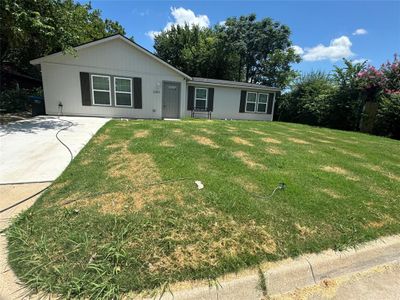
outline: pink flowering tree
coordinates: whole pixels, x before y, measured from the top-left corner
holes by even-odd
[[[395,53],[393,62],[388,62],[384,64],[378,69],[372,66],[369,66],[357,74],[359,88],[365,100],[360,126],[360,130],[366,132],[373,132],[374,126],[376,127],[376,123],[381,119],[387,118],[387,116],[383,117],[381,116],[389,104],[392,108],[397,106],[400,98],[400,62],[397,55]],[[400,111],[395,110],[395,118],[397,123],[397,116],[400,115]],[[397,133],[390,132],[390,134],[397,136]]]

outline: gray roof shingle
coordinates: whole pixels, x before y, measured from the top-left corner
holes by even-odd
[[[206,84],[219,85],[230,86],[238,88],[245,88],[262,89],[272,91],[279,91],[282,89],[272,87],[264,86],[266,85],[257,84],[242,82],[223,80],[197,77],[192,77],[192,80],[189,81],[189,83],[202,83]]]

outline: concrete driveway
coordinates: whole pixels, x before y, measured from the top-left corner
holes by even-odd
[[[58,177],[70,162],[70,154],[66,148],[57,140],[56,133],[61,129],[67,126],[72,122],[72,126],[66,130],[60,132],[58,136],[71,150],[74,156],[79,152],[90,139],[109,119],[104,118],[86,117],[63,117],[59,118],[50,116],[43,116],[6,125],[0,126],[0,184],[29,182],[38,181],[53,181]]]

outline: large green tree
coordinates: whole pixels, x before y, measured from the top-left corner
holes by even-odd
[[[161,33],[155,37],[154,47],[158,56],[182,71],[192,76],[196,76],[212,78],[229,79],[234,75],[231,72],[230,64],[235,62],[234,55],[230,49],[224,45],[218,34],[215,30],[207,28],[201,28],[198,26],[190,26],[187,24],[183,26],[174,25],[167,31]]]
[[[296,74],[291,68],[292,63],[300,62],[300,58],[291,47],[292,43],[290,39],[290,28],[269,18],[265,18],[258,21],[255,14],[251,14],[247,16],[235,17],[227,19],[224,26],[217,28],[226,33],[224,43],[232,45],[239,58],[235,80],[242,81],[266,84],[272,86],[285,87]]]
[[[257,21],[256,16],[254,14],[247,16],[228,18],[224,25],[217,25],[212,28],[200,28],[196,26],[173,26],[155,37],[154,49],[159,56],[181,70],[193,76],[197,76],[265,84],[273,86],[284,87],[294,77],[295,73],[291,68],[291,64],[300,61],[300,57],[294,53],[290,39],[290,29],[286,26],[267,18]]]
[[[119,23],[107,19],[102,20],[100,11],[92,8],[91,4],[82,4],[76,3],[72,0],[2,0],[0,3],[0,15],[1,21],[0,38],[1,48],[0,53],[1,63],[6,62],[10,62],[14,64],[19,68],[28,71],[33,71],[29,64],[29,60],[58,51],[72,51],[72,47],[76,45],[117,33],[125,34],[123,27]]]

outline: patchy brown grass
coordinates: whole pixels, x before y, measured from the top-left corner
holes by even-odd
[[[257,162],[252,159],[250,155],[245,152],[241,151],[237,151],[232,154],[237,158],[240,159],[244,164],[250,168],[255,169],[259,169],[266,170],[267,168],[266,166]]]
[[[368,228],[372,228],[376,229],[381,228],[389,224],[394,221],[391,217],[385,214],[383,215],[382,215],[380,220],[375,221],[371,221],[366,224],[365,225],[364,227]]]
[[[160,144],[160,146],[165,147],[173,147],[177,146],[171,141],[172,140],[167,139],[163,140]]]
[[[276,147],[270,147],[266,149],[268,153],[275,155],[285,155],[286,153],[287,152],[283,150]]]
[[[150,261],[149,267],[149,271],[153,273],[162,273],[191,268],[195,269],[202,266],[206,263],[210,266],[217,266],[222,259],[239,256],[244,253],[254,255],[262,253],[269,253],[271,254],[276,252],[276,245],[265,225],[257,225],[255,221],[241,222],[237,222],[230,216],[228,216],[214,209],[201,206],[197,210],[189,209],[184,219],[193,220],[201,219],[211,221],[207,223],[190,222],[191,225],[171,231],[168,236],[163,238],[179,243],[168,255],[156,246],[151,252],[142,252],[140,259],[142,261]],[[153,239],[158,239],[158,236],[154,236]],[[138,245],[132,244],[132,248]]]
[[[310,143],[304,140],[297,138],[289,137],[288,140],[294,143],[299,144],[307,145],[310,144]]]
[[[179,128],[176,128],[172,130],[172,132],[178,134],[182,134],[183,132],[183,130]]]
[[[325,188],[324,189],[320,189],[321,192],[327,195],[332,198],[337,199],[343,198],[343,196],[339,194],[335,191],[331,189]]]
[[[241,138],[237,136],[233,137],[232,136],[231,140],[236,143],[242,145],[251,146],[255,146],[252,143],[245,139]]]
[[[134,138],[144,138],[149,136],[150,132],[149,130],[138,130],[134,132]]]
[[[250,129],[247,131],[260,135],[269,135],[267,133],[256,129]]]
[[[347,179],[353,181],[359,181],[359,178],[351,173],[351,172],[343,168],[336,166],[325,166],[320,169],[326,172],[333,173],[344,176]]]
[[[335,148],[335,150],[345,155],[355,158],[363,158],[364,156],[364,155],[351,151],[340,148]]]
[[[262,138],[262,142],[263,141],[267,143],[276,144],[281,144],[281,141],[277,139],[273,138],[265,137],[267,138]]]
[[[302,237],[306,237],[311,235],[315,233],[315,230],[309,228],[309,227],[302,225],[298,224],[300,223],[295,223],[294,225],[296,229]]]
[[[383,168],[377,165],[367,164],[362,164],[360,165],[372,171],[379,173],[384,176],[392,180],[399,181],[400,181],[400,176],[399,176],[388,171],[383,169]]]
[[[260,191],[260,186],[252,180],[244,176],[235,176],[232,181],[235,183],[233,184],[239,185],[241,188],[250,193],[259,193]]]
[[[193,140],[202,145],[208,146],[215,149],[219,148],[219,146],[213,141],[210,138],[202,136],[194,135],[191,136]]]
[[[333,144],[333,142],[329,140],[316,138],[310,137],[308,138],[311,139],[313,141],[322,143],[327,144]]]
[[[215,133],[215,131],[209,130],[211,129],[203,128],[198,129],[202,132],[206,133],[207,134],[214,135]]]

